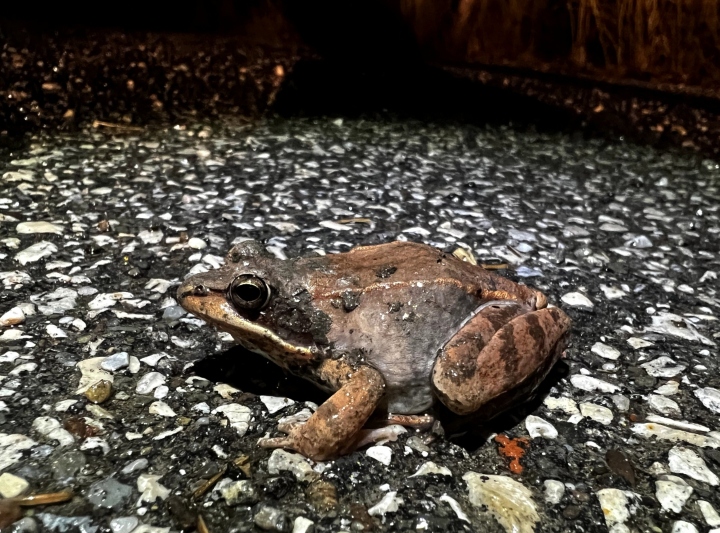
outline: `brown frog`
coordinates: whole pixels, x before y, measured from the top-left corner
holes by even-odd
[[[239,343],[332,394],[304,424],[278,428],[288,436],[260,440],[262,446],[290,448],[318,461],[331,458],[352,449],[361,438],[366,421],[379,406],[388,412],[390,422],[420,425],[428,419],[421,416],[438,400],[457,415],[479,413],[488,419],[529,395],[544,378],[561,355],[570,320],[560,308],[548,308],[543,293],[515,283],[427,245],[404,242],[358,247],[346,253],[284,260],[272,256],[256,241],[245,241],[231,249],[222,268],[188,278],[178,290],[178,301],[185,309],[231,335]]]

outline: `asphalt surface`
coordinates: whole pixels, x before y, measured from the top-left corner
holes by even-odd
[[[720,166],[690,151],[662,150],[610,136],[596,137],[527,127],[411,118],[385,113],[308,117],[267,115],[258,121],[176,118],[166,127],[94,128],[86,122],[67,132],[40,130],[0,156],[0,256],[2,276],[0,358],[0,492],[4,497],[72,491],[68,502],[18,509],[13,500],[1,502],[0,518],[20,520],[3,531],[154,532],[192,530],[201,516],[210,531],[512,531],[708,531],[719,527],[720,385],[718,378],[720,234]],[[187,274],[217,267],[234,240],[259,239],[278,256],[343,252],[355,245],[408,239],[448,249],[467,247],[481,263],[508,266],[499,273],[542,290],[575,321],[570,348],[535,400],[482,427],[401,433],[396,439],[321,465],[257,447],[258,438],[275,433],[278,420],[312,408],[324,397],[309,385],[283,376],[271,364],[241,350],[176,306],[173,289]]]

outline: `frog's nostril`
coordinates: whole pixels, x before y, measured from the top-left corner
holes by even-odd
[[[205,286],[201,284],[191,285],[187,284],[181,286],[178,291],[179,300],[182,300],[188,297],[193,296],[205,296],[209,294],[209,289]]]
[[[197,285],[196,285],[192,288],[191,293],[194,296],[206,296],[209,292],[207,287],[201,284]]]

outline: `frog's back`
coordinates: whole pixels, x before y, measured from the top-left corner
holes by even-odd
[[[493,298],[492,292],[505,293],[511,298],[531,299],[536,293],[528,288],[521,287],[518,295],[518,286],[509,280],[491,273],[478,266],[462,261],[451,254],[430,246],[418,243],[397,241],[378,245],[357,247],[346,253],[326,255],[322,259],[326,267],[326,275],[315,277],[314,286],[315,297],[330,296],[344,290],[371,290],[377,285],[393,286],[404,283],[413,283],[454,284],[469,293],[473,293],[482,298]]]
[[[434,401],[431,385],[431,373],[438,351],[482,302],[487,288],[497,288],[496,277],[475,266],[460,261],[451,255],[425,245],[398,242],[384,245],[357,248],[346,254],[327,256],[326,275],[316,277],[314,300],[334,318],[329,336],[335,351],[361,358],[381,372],[386,380],[388,408],[396,413],[419,413],[427,409]]]

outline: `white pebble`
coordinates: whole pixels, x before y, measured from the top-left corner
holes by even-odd
[[[606,299],[611,300],[619,299],[627,295],[627,293],[621,289],[614,287],[601,284],[600,287]]]
[[[210,409],[209,405],[205,402],[201,402],[191,407],[191,410],[200,412],[200,413],[204,414],[208,414],[210,413]]]
[[[679,382],[675,381],[669,381],[657,388],[654,392],[661,395],[666,396],[671,396],[677,393],[679,389]]]
[[[463,510],[460,504],[456,500],[445,493],[438,500],[448,504],[455,513],[458,518],[470,524],[470,520],[468,516]]]
[[[683,474],[702,482],[717,486],[720,482],[717,475],[710,470],[703,459],[695,452],[687,448],[676,446],[670,450],[668,455],[670,471],[674,473]]]
[[[0,327],[5,327],[20,324],[25,321],[26,316],[22,309],[18,306],[12,308],[3,314],[0,318]]]
[[[608,393],[613,393],[619,391],[620,387],[593,377],[580,374],[577,374],[570,377],[571,384],[578,388],[589,392],[598,391]]]
[[[52,324],[46,325],[46,331],[51,338],[67,338],[67,333],[60,328]]]
[[[25,333],[21,329],[9,329],[4,331],[0,337],[0,342],[10,342],[22,339],[28,339],[32,337],[23,334]]]
[[[113,293],[103,293],[99,294],[91,301],[87,304],[89,309],[94,310],[98,310],[108,308],[113,306],[120,300],[133,298],[132,294],[128,292],[117,292]]]
[[[639,349],[651,346],[653,346],[652,342],[636,337],[631,337],[626,340],[630,346],[635,349]]]
[[[213,390],[219,394],[222,398],[227,399],[231,399],[233,395],[241,392],[240,390],[227,384],[221,383],[213,387]]]
[[[13,376],[17,376],[25,372],[30,373],[34,372],[37,368],[37,363],[30,362],[15,366],[12,371],[9,372],[9,375]]]
[[[593,308],[594,306],[593,302],[584,295],[578,292],[571,292],[564,294],[561,298],[561,300],[568,305],[575,307],[580,307]]]
[[[59,421],[50,417],[42,416],[35,419],[32,424],[33,429],[50,440],[57,440],[61,446],[69,446],[74,444],[75,442],[73,435],[66,430],[62,428]]]
[[[84,451],[100,448],[103,452],[103,454],[107,454],[110,450],[110,446],[105,439],[98,437],[89,437],[84,440],[80,446],[80,450]]]
[[[581,403],[579,406],[582,415],[604,425],[609,425],[613,419],[613,414],[611,410],[603,406],[591,403]]]
[[[672,511],[676,513],[680,513],[683,507],[694,490],[680,477],[668,475],[664,479],[656,481],[656,496],[663,509]]]
[[[422,464],[415,473],[408,477],[425,476],[423,475],[436,474],[446,476],[452,476],[452,472],[448,468],[444,466],[438,466],[433,462],[429,461]]]
[[[561,500],[564,494],[565,490],[565,484],[557,480],[549,479],[544,481],[544,494],[545,500],[551,505],[557,505]]]
[[[630,407],[630,400],[626,396],[619,394],[611,396],[611,398],[616,407],[622,412],[627,412]]]
[[[283,409],[288,406],[292,405],[296,402],[288,398],[271,396],[261,395],[260,398],[261,402],[265,405],[269,413],[269,414],[273,414]]]
[[[484,474],[470,471],[462,475],[467,484],[469,492],[468,499],[473,506],[488,509],[506,531],[529,533],[536,531],[535,527],[540,518],[537,512],[537,507],[533,499],[533,493],[521,483],[507,476]]]
[[[161,352],[154,354],[142,358],[139,360],[151,367],[155,367],[162,358],[168,357],[168,353]]]
[[[646,417],[646,421],[651,422],[656,422],[656,423],[695,433],[706,433],[710,431],[710,428],[697,424],[684,421],[680,421],[657,415],[653,414],[648,414]]]
[[[141,495],[138,501],[138,505],[143,502],[150,503],[155,502],[157,498],[164,500],[169,496],[170,490],[159,483],[159,480],[163,475],[144,474],[138,475],[137,484],[137,488]]]
[[[191,248],[199,250],[207,247],[207,243],[201,239],[199,238],[193,237],[188,240],[187,245]]]
[[[99,381],[104,380],[114,383],[114,375],[101,368],[101,364],[105,359],[105,357],[95,357],[78,362],[77,365],[81,372],[81,376],[78,388],[75,394],[82,394],[91,386]]]
[[[45,257],[47,257],[57,252],[58,250],[57,246],[50,242],[46,241],[42,241],[32,245],[16,254],[15,258],[21,265],[25,265],[28,263],[35,262]]]
[[[699,533],[698,529],[691,523],[686,521],[679,520],[674,522],[670,533]]]
[[[647,403],[650,407],[661,414],[669,416],[681,416],[680,406],[674,401],[664,396],[655,394],[649,394]]]
[[[626,531],[629,533],[629,529],[623,524],[629,519],[630,515],[628,508],[628,498],[624,491],[613,488],[607,488],[597,491],[597,495],[608,529],[614,533],[622,531]]]
[[[627,228],[623,225],[616,223],[609,222],[602,224],[599,228],[600,230],[608,232],[626,232]]]
[[[134,356],[130,356],[128,368],[128,371],[132,374],[136,374],[140,369],[140,362],[138,358]]]
[[[616,360],[620,357],[621,353],[617,349],[607,345],[600,342],[597,342],[592,346],[591,351],[601,357],[611,360]]]
[[[392,457],[392,449],[386,446],[381,445],[377,446],[372,446],[366,450],[366,455],[374,459],[387,466],[390,465]]]
[[[73,405],[77,403],[77,400],[67,399],[69,400],[63,400],[56,403],[54,407],[54,410],[58,412],[65,412]]]
[[[155,414],[160,416],[169,417],[173,417],[177,416],[173,409],[169,405],[164,402],[160,401],[155,401],[150,405],[149,410],[150,414]]]
[[[403,504],[403,499],[397,497],[397,491],[391,491],[386,494],[383,497],[376,505],[368,509],[368,513],[372,516],[379,516],[383,517],[388,513],[393,513],[398,511],[400,505]]]
[[[25,479],[6,472],[0,475],[0,494],[4,498],[14,498],[22,495],[28,490],[29,484]]]
[[[0,354],[0,363],[12,363],[21,356],[20,355],[19,353],[15,351],[8,351],[3,354]]]
[[[633,425],[632,430],[633,432],[646,438],[656,437],[660,439],[675,442],[681,441],[698,446],[703,447],[720,448],[720,439],[715,438],[710,435],[700,435],[686,431],[675,429],[656,423],[639,423]]]
[[[640,365],[651,376],[655,377],[670,378],[674,377],[683,371],[687,367],[684,365],[677,365],[674,360],[666,356],[661,356],[647,363]]]
[[[289,471],[300,481],[306,481],[311,480],[317,476],[306,458],[300,454],[292,453],[279,449],[275,449],[268,460],[268,474],[276,475],[283,471]]]
[[[225,416],[230,424],[238,433],[241,436],[245,434],[249,428],[249,423],[252,417],[252,413],[251,409],[243,405],[235,403],[231,403],[229,404],[221,405],[212,411],[213,414],[220,413]]]
[[[113,372],[129,366],[130,359],[127,352],[119,352],[107,357],[106,357],[100,365],[102,369]]]
[[[529,434],[533,439],[538,438],[555,439],[558,435],[557,429],[549,422],[539,417],[530,414],[525,421],[526,428]]]
[[[24,451],[37,445],[37,442],[22,434],[10,434],[0,433],[0,472],[5,469],[21,460]]]
[[[160,243],[164,235],[161,230],[144,230],[138,233],[138,237],[146,244],[156,244]]]
[[[560,410],[569,415],[579,415],[580,412],[575,401],[568,397],[562,396],[558,397],[548,396],[543,401],[544,405],[550,410]]]
[[[158,387],[166,383],[166,377],[162,374],[158,372],[149,372],[140,378],[136,387],[136,394],[146,395],[151,393]]]
[[[695,396],[699,399],[704,406],[717,414],[720,414],[720,390],[709,387],[696,389],[694,392]]]
[[[293,525],[292,533],[311,533],[313,530],[314,523],[313,521],[301,516],[295,518]]]
[[[716,343],[700,334],[689,320],[679,315],[666,312],[661,312],[652,317],[652,325],[647,327],[645,330],[665,334],[667,334],[692,341],[698,341],[710,346],[716,346]]]
[[[58,225],[43,221],[34,221],[32,222],[22,222],[16,225],[16,230],[18,234],[33,234],[44,233],[63,234],[63,228]]]
[[[698,500],[697,504],[702,514],[704,519],[708,526],[712,527],[716,527],[720,526],[720,516],[712,505],[712,504],[708,502],[703,500]]]

